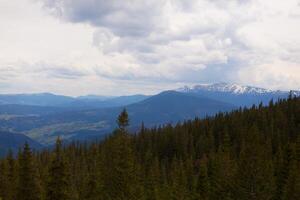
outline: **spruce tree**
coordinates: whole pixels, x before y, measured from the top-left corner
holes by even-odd
[[[37,169],[35,165],[32,153],[28,143],[25,143],[23,150],[19,158],[19,177],[17,191],[17,195],[16,199],[19,200],[40,200],[41,198],[41,189],[39,177]]]
[[[162,200],[176,199],[193,200],[232,200],[259,200],[263,199],[282,200],[299,200],[300,180],[300,126],[298,126],[300,117],[300,99],[278,100],[269,107],[259,106],[254,106],[250,109],[246,108],[224,114],[219,114],[214,117],[186,121],[175,126],[169,125],[158,127],[148,128],[142,127],[140,134],[130,134],[128,130],[129,121],[127,111],[123,110],[117,121],[118,127],[114,133],[103,140],[92,143],[75,142],[62,148],[59,140],[55,148],[42,150],[33,154],[27,144],[24,149],[20,151],[16,159],[11,152],[6,158],[0,158],[0,200],[35,200],[39,199],[94,200]],[[276,179],[276,187],[273,186]]]
[[[58,138],[56,142],[54,157],[53,157],[49,170],[49,179],[47,183],[46,200],[71,200],[69,176],[67,167],[62,150],[62,144],[60,139]]]
[[[295,200],[299,200],[300,198],[300,169],[297,165],[296,161],[294,159],[290,164],[290,169],[288,177],[286,181],[286,184],[284,188],[283,193],[282,199],[285,200],[291,200],[291,199]]]
[[[213,199],[228,200],[233,199],[233,193],[234,181],[233,181],[236,171],[236,164],[231,153],[231,144],[228,132],[226,129],[224,136],[223,141],[218,152],[215,156],[213,163],[215,165],[214,168],[215,172],[214,170],[213,176],[211,180],[211,187],[215,187],[213,191]]]
[[[7,164],[5,160],[4,160],[0,162],[0,198],[7,199],[8,199],[8,195],[7,191],[8,192],[10,188],[9,187],[8,172],[8,168]]]
[[[187,179],[185,173],[184,167],[183,165],[183,161],[180,159],[175,158],[173,162],[172,161],[171,184],[171,199],[176,200],[182,200],[187,199],[188,195],[187,184]]]
[[[6,193],[7,198],[4,199],[8,200],[14,200],[16,197],[16,185],[17,181],[16,166],[16,161],[14,160],[14,156],[12,151],[10,149],[9,152],[6,158],[6,161],[8,166],[8,170],[7,174],[8,186]]]
[[[265,199],[267,200],[272,198],[274,190],[273,169],[272,162],[268,159],[271,155],[270,154],[269,148],[260,137],[258,129],[254,125],[249,131],[245,137],[246,137],[245,143],[242,149],[239,162],[236,180],[238,188],[237,192],[237,197],[242,200],[250,199],[255,200]]]
[[[145,176],[143,176],[145,184],[145,196],[147,200],[155,200],[159,199],[160,193],[159,195],[160,185],[160,177],[159,162],[157,157],[153,158],[147,158],[147,155],[150,155],[146,153],[146,164],[145,162],[146,167],[145,172]]]
[[[284,199],[285,193],[284,195],[286,188],[287,190],[287,186],[286,186],[291,172],[291,168],[293,161],[293,153],[292,149],[290,145],[287,145],[285,148],[284,154],[282,160],[278,166],[277,172],[278,171],[276,178],[276,192],[274,198],[274,199],[279,200],[280,200]]]
[[[99,200],[103,199],[102,182],[102,173],[103,169],[102,162],[102,154],[98,153],[97,149],[95,145],[91,145],[91,151],[89,152],[90,156],[88,156],[88,161],[87,161],[89,166],[88,175],[87,181],[84,193],[85,193],[84,198],[86,200]]]
[[[125,109],[124,109],[119,116],[117,121],[119,129],[116,130],[114,134],[106,145],[104,151],[105,149],[104,172],[104,183],[103,187],[104,191],[105,199],[111,200],[115,200],[140,199],[141,192],[140,188],[142,184],[138,180],[138,169],[133,151],[131,146],[130,137],[127,132],[126,128],[129,124],[128,114]]]
[[[198,193],[197,198],[197,199],[201,200],[205,200],[209,199],[209,194],[210,188],[208,174],[207,163],[208,165],[207,157],[205,156],[201,159],[200,164],[199,171],[198,175],[197,186],[196,188]]]
[[[117,121],[118,127],[120,131],[121,132],[125,132],[125,128],[129,125],[129,120],[127,110],[126,111],[125,107],[118,117]]]
[[[97,178],[98,178],[94,172],[91,172],[88,177],[88,180],[87,185],[85,189],[85,200],[100,200],[102,196],[101,195],[99,189],[98,181]]]
[[[297,157],[297,143],[295,146],[295,150],[292,145],[288,145],[286,152],[286,155],[283,162],[285,165],[282,169],[282,180],[281,178],[282,184],[282,196],[280,196],[280,199],[286,200],[291,199],[300,199],[300,172],[299,163]]]

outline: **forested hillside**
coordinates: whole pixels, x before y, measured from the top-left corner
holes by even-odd
[[[270,102],[268,107],[260,106],[237,110],[230,113],[222,113],[210,118],[187,121],[175,126],[168,125],[151,129],[141,128],[138,134],[128,134],[127,127],[130,122],[130,117],[125,110],[118,117],[118,127],[111,136],[103,141],[91,144],[75,143],[64,147],[58,138],[54,151],[32,152],[27,144],[15,159],[11,154],[0,161],[0,196],[4,200],[118,200],[227,200],[295,200],[300,199],[300,99],[290,97],[285,100],[280,100],[276,103]]]

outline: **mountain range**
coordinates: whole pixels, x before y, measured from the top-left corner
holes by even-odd
[[[0,95],[0,131],[10,132],[24,135],[45,146],[52,145],[58,136],[68,141],[77,140],[83,140],[100,139],[104,137],[114,129],[116,118],[122,109],[127,108],[130,119],[130,129],[135,132],[143,122],[148,127],[167,124],[168,123],[175,124],[180,121],[191,119],[196,117],[203,118],[207,116],[211,116],[219,112],[226,112],[237,108],[261,103],[266,104],[272,99],[275,101],[279,98],[285,98],[291,93],[287,91],[276,91],[260,88],[235,84],[221,83],[215,84],[203,84],[190,87],[186,86],[178,89],[168,91],[164,91],[156,95],[149,96],[145,95],[136,95],[115,97],[91,95],[76,97],[61,96],[48,93],[36,94],[24,94]],[[292,91],[293,95],[300,96],[300,91]]]
[[[77,109],[98,108],[113,107],[126,105],[141,101],[149,97],[145,95],[141,95],[119,96],[115,97],[111,96],[103,96],[91,95],[75,97],[51,94],[52,93],[38,93],[36,94],[0,94],[0,105],[12,105],[10,104],[33,106],[44,106],[62,108],[71,108],[72,110]]]
[[[214,99],[233,104],[239,107],[250,106],[256,104],[262,103],[265,105],[272,99],[276,100],[280,98],[285,98],[291,93],[293,95],[300,96],[300,91],[290,91],[273,90],[256,87],[250,86],[245,86],[237,84],[221,83],[214,84],[201,84],[190,87],[187,86],[177,89],[177,91],[185,93],[205,96]]]

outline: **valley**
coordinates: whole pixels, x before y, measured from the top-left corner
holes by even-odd
[[[186,87],[174,90],[164,91],[156,95],[149,96],[143,95],[138,95],[115,97],[103,97],[91,96],[75,98],[49,94],[31,95],[9,95],[9,98],[4,95],[0,95],[1,102],[0,107],[0,130],[15,133],[24,134],[44,146],[53,145],[58,136],[67,141],[85,140],[90,141],[103,138],[115,129],[115,118],[122,109],[126,108],[131,118],[129,129],[133,132],[138,131],[142,123],[148,128],[168,124],[175,124],[189,119],[210,117],[220,112],[229,112],[240,107],[249,107],[254,104],[258,105],[261,101],[265,106],[272,99],[275,101],[280,98],[287,98],[290,92],[268,90],[247,86],[239,86],[232,84],[218,83],[216,84],[195,86],[191,88]],[[299,95],[300,92],[294,91],[294,95]],[[14,104],[9,104],[9,101],[4,102],[4,100],[10,100]]]

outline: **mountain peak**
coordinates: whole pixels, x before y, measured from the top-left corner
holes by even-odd
[[[231,83],[219,82],[221,83],[207,84],[201,84],[195,85],[191,87],[185,86],[182,88],[180,88],[176,91],[185,92],[193,92],[206,91],[223,92],[227,92],[235,94],[258,94],[274,92],[271,90],[257,87],[240,85],[240,84]]]

